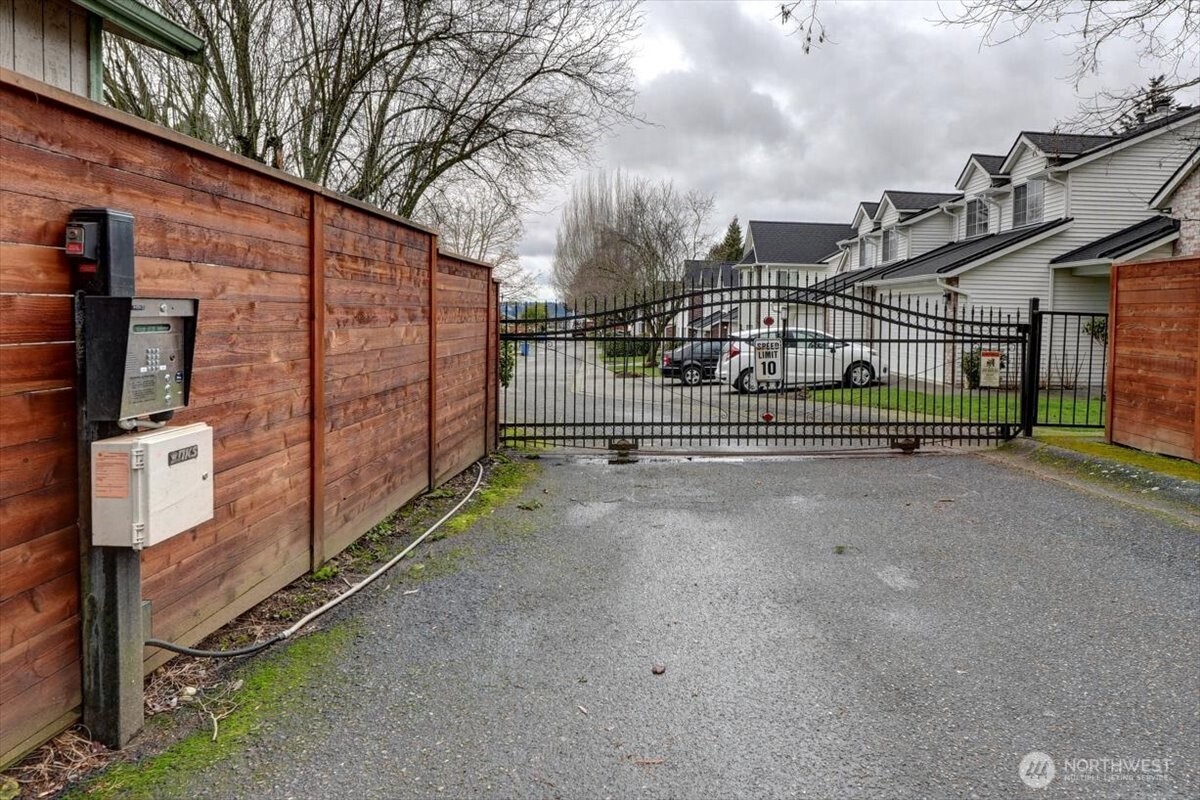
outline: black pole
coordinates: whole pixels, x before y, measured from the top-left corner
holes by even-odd
[[[90,295],[134,297],[133,220],[130,215],[106,209],[88,209],[72,213],[73,225],[96,225],[78,236],[96,236],[96,247],[81,254],[83,260],[73,262],[76,371],[78,495],[79,499],[78,526],[81,547],[82,689],[82,716],[92,738],[112,748],[123,748],[144,726],[143,696],[143,606],[141,598],[140,552],[130,547],[92,546],[91,483],[91,443],[125,433],[115,422],[91,419],[87,399],[85,298]]]
[[[1023,380],[1022,379],[1021,420],[1023,436],[1032,437],[1037,415],[1041,341],[1041,316],[1039,312],[1039,299],[1035,297],[1029,300],[1029,326],[1026,341],[1026,349]]]

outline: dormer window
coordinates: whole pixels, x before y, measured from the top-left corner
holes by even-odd
[[[864,268],[868,266],[868,260],[869,256],[868,251],[868,243],[865,238],[858,241],[858,265],[860,268]]]
[[[988,233],[988,208],[982,200],[975,199],[968,202],[966,208],[966,237],[970,238]]]
[[[1019,227],[1042,222],[1044,214],[1044,191],[1045,185],[1043,180],[1029,180],[1029,181],[1014,188],[1013,227]]]
[[[882,236],[882,263],[887,263],[893,260],[896,256],[896,242],[897,236],[895,228],[890,228],[883,231]]]

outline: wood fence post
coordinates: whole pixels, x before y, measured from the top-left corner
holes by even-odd
[[[1116,344],[1118,321],[1118,297],[1120,281],[1120,266],[1114,263],[1110,270],[1110,293],[1106,348],[1107,352],[1107,361],[1105,381],[1105,417],[1104,421],[1105,439],[1109,444],[1113,444],[1113,407],[1117,388],[1114,381],[1116,373],[1115,366]]]
[[[493,329],[495,325],[493,302],[493,284],[490,271],[485,279],[486,293],[486,318],[485,361],[483,372],[485,385],[484,390],[483,429],[483,451],[485,455],[491,452],[491,439],[490,426],[492,402],[493,396],[496,390],[491,379],[491,370],[497,355],[494,349],[493,336]]]
[[[315,190],[311,195],[310,218],[310,346],[311,356],[310,379],[310,440],[311,570],[316,571],[326,559],[325,544],[325,429],[326,425],[325,402],[325,273],[324,216],[324,197]]]
[[[428,483],[430,491],[435,488],[438,470],[437,443],[438,416],[437,405],[438,364],[437,359],[437,321],[438,303],[437,286],[438,264],[438,236],[431,233],[429,241],[429,318],[428,322],[429,338],[429,380],[428,384],[429,404],[428,431]]]

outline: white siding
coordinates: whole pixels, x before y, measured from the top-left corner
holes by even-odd
[[[965,195],[970,196],[978,194],[991,187],[991,178],[985,171],[973,165],[964,188]]]
[[[1147,207],[1150,199],[1194,149],[1200,133],[1200,121],[1194,121],[1187,125],[1077,167],[1068,173],[1070,203],[1067,214],[1075,219],[1074,230],[1082,243],[1116,231],[1152,216]]]
[[[869,301],[873,294],[870,289],[856,286],[847,290],[844,295],[831,298],[824,311],[820,325],[815,326],[836,337],[846,340],[860,342],[870,338],[874,320],[869,315],[874,310]]]
[[[1105,363],[1102,344],[1080,329],[1090,318],[1045,316],[1043,323],[1042,381],[1046,386],[1065,387],[1102,384],[1104,378]],[[1069,269],[1054,270],[1054,300],[1052,310],[1082,313],[1107,314],[1109,307],[1109,276],[1083,277],[1072,275]]]
[[[946,244],[953,239],[954,229],[956,220],[944,213],[938,213],[930,217],[915,223],[907,227],[909,243],[908,258],[914,257]]]
[[[1062,242],[1070,231],[1064,231],[964,273],[959,278],[959,288],[969,295],[970,306],[997,307],[1014,312],[1027,310],[1029,298],[1038,297],[1044,309],[1048,307],[1049,287],[1049,259],[1071,248]]]
[[[1069,269],[1055,269],[1054,274],[1054,301],[1052,310],[1061,311],[1099,313],[1108,313],[1109,304],[1110,280],[1108,276],[1082,277],[1073,275]]]
[[[1132,261],[1149,261],[1166,260],[1174,258],[1175,242],[1171,242],[1136,256]]]
[[[947,349],[939,340],[944,338],[923,314],[940,316],[946,314],[947,308],[941,289],[927,283],[910,289],[889,291],[883,287],[877,289],[877,299],[896,309],[885,311],[888,321],[876,321],[877,342],[873,345],[889,368],[891,375],[920,382],[941,383],[946,381]]]
[[[1047,165],[1046,158],[1033,148],[1024,147],[1021,153],[1010,172],[1010,177],[1013,184],[1022,182],[1030,176],[1043,171]]]
[[[80,95],[88,95],[87,14],[81,8],[63,0],[0,0],[0,66]]]
[[[881,214],[877,213],[880,222],[883,227],[887,227],[893,225],[899,221],[900,216],[899,212],[891,202],[890,199],[885,199],[880,209]]]

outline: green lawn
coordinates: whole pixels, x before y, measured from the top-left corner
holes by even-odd
[[[615,374],[627,377],[654,376],[658,375],[658,367],[645,365],[646,356],[605,356],[603,361],[607,369]]]
[[[961,391],[948,389],[945,393],[933,393],[884,386],[867,389],[852,389],[842,388],[811,391],[808,397],[815,401],[897,410],[935,417],[942,417],[981,422],[1014,422],[1019,419],[1019,394],[1014,392]],[[1084,424],[1099,425],[1104,422],[1099,398],[1075,400],[1068,395],[1059,398],[1057,391],[1041,392],[1039,399],[1039,419],[1049,424]]]

